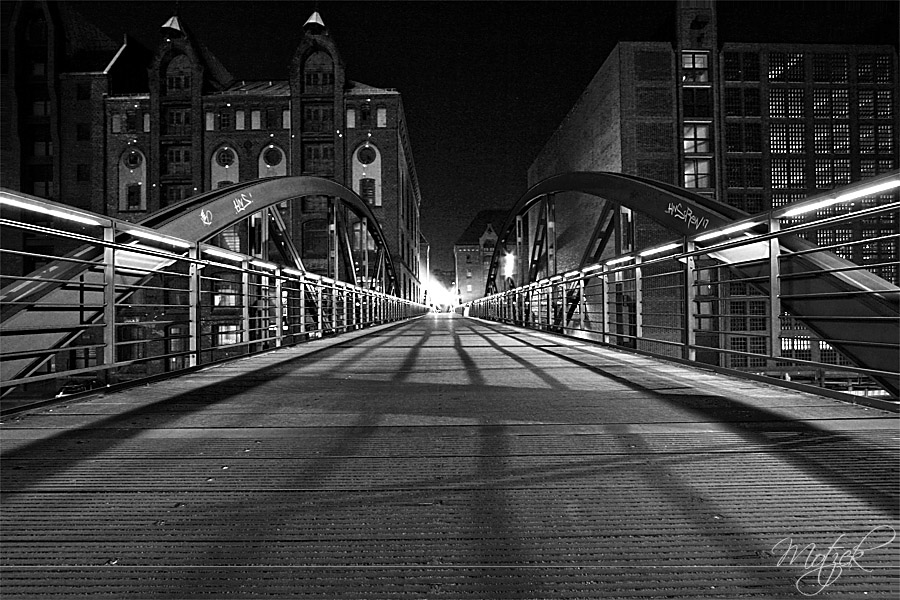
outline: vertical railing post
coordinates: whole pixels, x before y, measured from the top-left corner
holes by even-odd
[[[201,266],[198,262],[200,255],[199,245],[196,245],[189,250],[189,261],[188,320],[189,335],[188,344],[189,353],[188,366],[194,367],[200,364],[200,338],[202,334],[200,301],[201,295]]]
[[[300,299],[300,331],[301,335],[306,333],[307,329],[306,324],[306,317],[307,319],[306,310],[307,310],[306,303],[307,286],[305,276],[299,279]]]
[[[274,276],[275,286],[275,321],[276,333],[275,346],[280,348],[283,344],[283,339],[284,311],[285,306],[282,295],[283,289],[282,271],[279,267],[275,272]]]
[[[643,284],[641,260],[641,256],[635,256],[634,272],[635,280],[635,288],[634,292],[635,298],[635,334],[634,347],[638,350],[638,342],[643,336]]]
[[[250,306],[250,288],[249,261],[245,259],[241,262],[242,302],[242,324],[243,330],[242,339],[244,351],[249,353],[251,349],[249,343],[251,339]]]
[[[780,298],[780,242],[778,236],[769,239],[769,287],[770,291],[769,306],[769,356],[774,359],[781,356],[781,318],[782,310]],[[780,231],[780,221],[772,216],[770,212],[769,225],[769,233],[775,233]]]
[[[103,233],[104,239],[104,326],[104,350],[103,364],[105,368],[105,377],[106,383],[113,383],[117,380],[113,365],[116,363],[116,307],[115,284],[115,251],[112,246],[115,238],[115,226],[104,227]]]
[[[696,283],[695,256],[687,256],[684,261],[684,270],[683,293],[684,298],[683,315],[684,325],[682,358],[691,361],[696,361],[696,327],[699,322],[696,318],[697,310],[696,295],[697,295]],[[695,250],[695,243],[687,240],[684,247],[685,252],[690,253]]]
[[[317,316],[316,324],[317,330],[320,335],[324,335],[324,317],[325,317],[323,305],[323,300],[324,296],[323,291],[324,282],[320,279],[315,280],[316,298],[316,308]]]
[[[561,299],[560,303],[562,312],[561,313],[561,333],[565,334],[567,322],[568,309],[567,288],[567,284],[565,280],[560,280],[560,295]]]
[[[585,298],[585,277],[582,275],[578,281],[579,313],[579,329],[584,332],[586,323],[585,314],[586,305]]]
[[[609,267],[605,265],[600,272],[601,282],[601,287],[602,317],[601,338],[604,343],[610,344],[609,329],[609,292],[608,288],[610,279]]]

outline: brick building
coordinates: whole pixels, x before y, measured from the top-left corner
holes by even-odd
[[[898,149],[900,80],[896,45],[882,45],[730,41],[719,36],[716,2],[695,0],[678,2],[674,42],[619,42],[528,170],[529,186],[556,173],[581,170],[610,171],[638,175],[687,188],[752,213],[775,208],[825,190],[898,168]],[[556,245],[557,271],[578,267],[584,257],[578,242],[590,237],[594,223],[582,216],[599,210],[595,199],[573,197],[565,200],[576,205],[576,210],[556,210],[556,236],[570,243]],[[605,250],[610,253],[638,250],[659,241],[664,234],[655,224],[620,207],[615,243]],[[875,264],[895,250],[886,246],[864,256],[847,256],[863,264]],[[897,221],[882,220],[865,233],[872,237],[896,231]],[[872,269],[886,279],[897,282],[899,276],[889,265]],[[826,229],[816,241],[824,245],[834,243],[839,233]],[[878,11],[863,2],[852,10]]]
[[[775,208],[839,186],[897,169],[900,125],[897,39],[881,39],[882,44],[828,43],[833,36],[812,39],[813,25],[803,32],[803,44],[770,32],[765,41],[732,41],[721,36],[716,3],[704,0],[678,1],[673,42],[619,42],[528,170],[528,185],[565,171],[611,171],[647,177],[709,196],[752,214]],[[646,217],[589,197],[569,193],[555,196],[555,209],[540,203],[525,218],[530,241],[544,233],[535,229],[548,219],[536,211],[553,210],[553,263],[533,265],[531,277],[544,277],[671,240],[672,236]],[[822,228],[809,234],[811,240],[891,281],[900,283],[896,269],[897,245],[890,237],[898,232],[897,214],[871,218],[861,229]],[[703,343],[764,354],[766,350],[765,321],[757,316],[769,314],[767,300],[745,283],[728,283],[730,274],[722,269],[717,294],[730,331],[726,339],[705,338]],[[782,317],[781,356],[835,362],[843,359],[786,315]],[[833,10],[831,27],[851,29],[867,17],[870,22],[885,11],[885,3],[850,2],[824,6],[814,2],[800,10]],[[897,201],[898,191],[861,199],[872,206]],[[772,3],[758,8],[771,10],[770,21],[777,30],[778,10],[790,10],[789,3]],[[728,357],[729,367],[752,368],[765,360]],[[873,242],[850,248],[840,242],[872,238]],[[826,218],[842,208],[829,206],[814,215]],[[746,35],[734,23],[730,30]],[[598,231],[610,236],[599,241]]]
[[[499,230],[508,214],[506,210],[485,210],[479,212],[454,245],[455,287],[460,302],[465,303],[483,296],[491,259],[497,242]]]
[[[422,300],[419,211],[421,199],[400,92],[347,80],[341,55],[317,11],[306,22],[284,80],[260,81],[237,80],[177,15],[161,24],[159,44],[151,53],[128,38],[116,43],[80,16],[72,2],[23,1],[3,3],[4,23],[9,25],[3,43],[3,186],[126,220],[139,221],[155,211],[199,193],[238,182],[283,175],[312,175],[335,179],[360,195],[372,208],[381,225],[396,267],[401,296]],[[327,275],[331,267],[328,259],[328,199],[309,197],[279,208],[308,269]],[[238,245],[237,236],[225,236],[221,243]]]

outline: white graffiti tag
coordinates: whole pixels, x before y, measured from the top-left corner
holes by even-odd
[[[206,226],[211,225],[212,221],[212,212],[207,209],[201,209],[200,214],[200,218],[202,223]]]
[[[666,213],[672,215],[688,224],[689,227],[692,226],[697,230],[708,227],[709,223],[709,219],[693,214],[691,207],[684,208],[681,203],[675,204],[670,202],[666,211]]]
[[[252,202],[252,193],[248,194],[242,194],[238,197],[234,198],[233,203],[235,208],[235,212],[239,213],[246,209]]]

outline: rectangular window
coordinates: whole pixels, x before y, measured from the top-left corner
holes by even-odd
[[[166,134],[183,135],[191,132],[191,114],[190,109],[169,109],[166,114]]]
[[[191,159],[190,148],[186,147],[169,147],[166,151],[167,170],[166,175],[183,175],[191,173]]]
[[[143,112],[143,132],[148,133],[150,132],[150,114],[145,112],[144,114]]]
[[[860,153],[865,154],[875,154],[875,126],[870,124],[861,124],[859,127],[859,133]]]
[[[770,145],[772,153],[783,154],[805,153],[805,124],[801,123],[772,123],[770,126]]]
[[[784,53],[776,52],[769,54],[769,80],[775,82],[803,82],[805,78],[804,53]]]
[[[261,129],[261,110],[252,110],[251,113],[251,130],[257,130]]]
[[[273,108],[267,108],[265,112],[266,118],[265,128],[268,130],[277,129],[281,125],[281,120],[279,117],[277,109]]]
[[[238,329],[238,325],[220,324],[216,326],[217,335],[216,342],[216,346],[221,346],[232,345],[240,343],[240,339],[241,333]]]
[[[849,63],[848,54],[815,54],[813,57],[813,81],[817,83],[845,83],[848,81]]]
[[[222,111],[218,113],[219,126],[220,130],[231,130],[233,126],[233,113],[230,111]]]
[[[237,110],[235,113],[235,130],[245,130],[245,111],[241,110]]]
[[[49,100],[37,100],[32,103],[32,116],[48,116],[50,113],[49,104]]]
[[[805,175],[806,161],[802,158],[772,158],[772,187],[780,189],[791,188],[806,188],[806,179]]]
[[[122,114],[113,114],[111,122],[111,133],[121,133],[123,128],[122,125]]]
[[[859,90],[858,101],[859,119],[875,119],[875,94],[874,90]]]
[[[879,119],[893,119],[894,103],[892,90],[876,90],[875,107],[875,117]]]
[[[126,190],[126,203],[125,210],[132,211],[139,211],[144,209],[142,199],[142,186],[138,183],[132,183],[127,185]]]
[[[346,112],[346,126],[348,129],[352,129],[356,127],[356,113],[355,109],[348,108]]]
[[[377,108],[376,113],[376,127],[383,128],[387,126],[387,108]]]
[[[891,55],[876,55],[874,62],[874,73],[875,83],[880,84],[890,84],[892,79]]]
[[[876,132],[876,146],[878,154],[892,154],[894,150],[894,130],[893,125],[887,124],[878,124]]]
[[[704,83],[709,82],[709,73],[708,54],[704,52],[682,52],[683,83]]]
[[[241,305],[241,299],[242,295],[240,282],[236,280],[239,274],[223,274],[223,280],[214,281],[213,306],[222,308],[229,307],[237,307]]]
[[[711,169],[711,159],[686,159],[684,170],[684,187],[689,188],[712,188]]]
[[[291,129],[291,113],[289,109],[283,109],[282,114],[282,129]]]
[[[684,117],[688,118],[707,117],[712,117],[711,88],[683,88],[684,113]]]
[[[362,178],[359,184],[360,190],[359,195],[368,205],[375,205],[376,195],[375,179],[371,178]]]
[[[215,113],[211,112],[205,112],[205,131],[215,131]]]
[[[702,153],[711,153],[711,142],[710,129],[711,127],[709,123],[686,123],[683,128],[683,142],[684,152],[689,154]]]

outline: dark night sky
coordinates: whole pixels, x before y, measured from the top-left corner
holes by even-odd
[[[674,3],[642,1],[525,2],[495,1],[410,2],[371,0],[366,2],[269,0],[179,1],[178,16],[237,79],[287,79],[289,62],[300,39],[302,24],[317,8],[344,58],[348,79],[379,87],[397,88],[402,94],[423,201],[421,214],[423,232],[432,245],[432,268],[451,269],[452,245],[478,211],[485,208],[508,208],[526,189],[526,170],[618,41],[671,41],[674,29]],[[807,36],[837,43],[861,39],[897,45],[897,2],[862,2],[849,13],[838,13],[848,2],[719,2],[720,41],[801,41]],[[175,11],[175,1],[129,1],[75,2],[77,10],[117,39],[126,31],[152,50],[156,47],[159,26]]]

